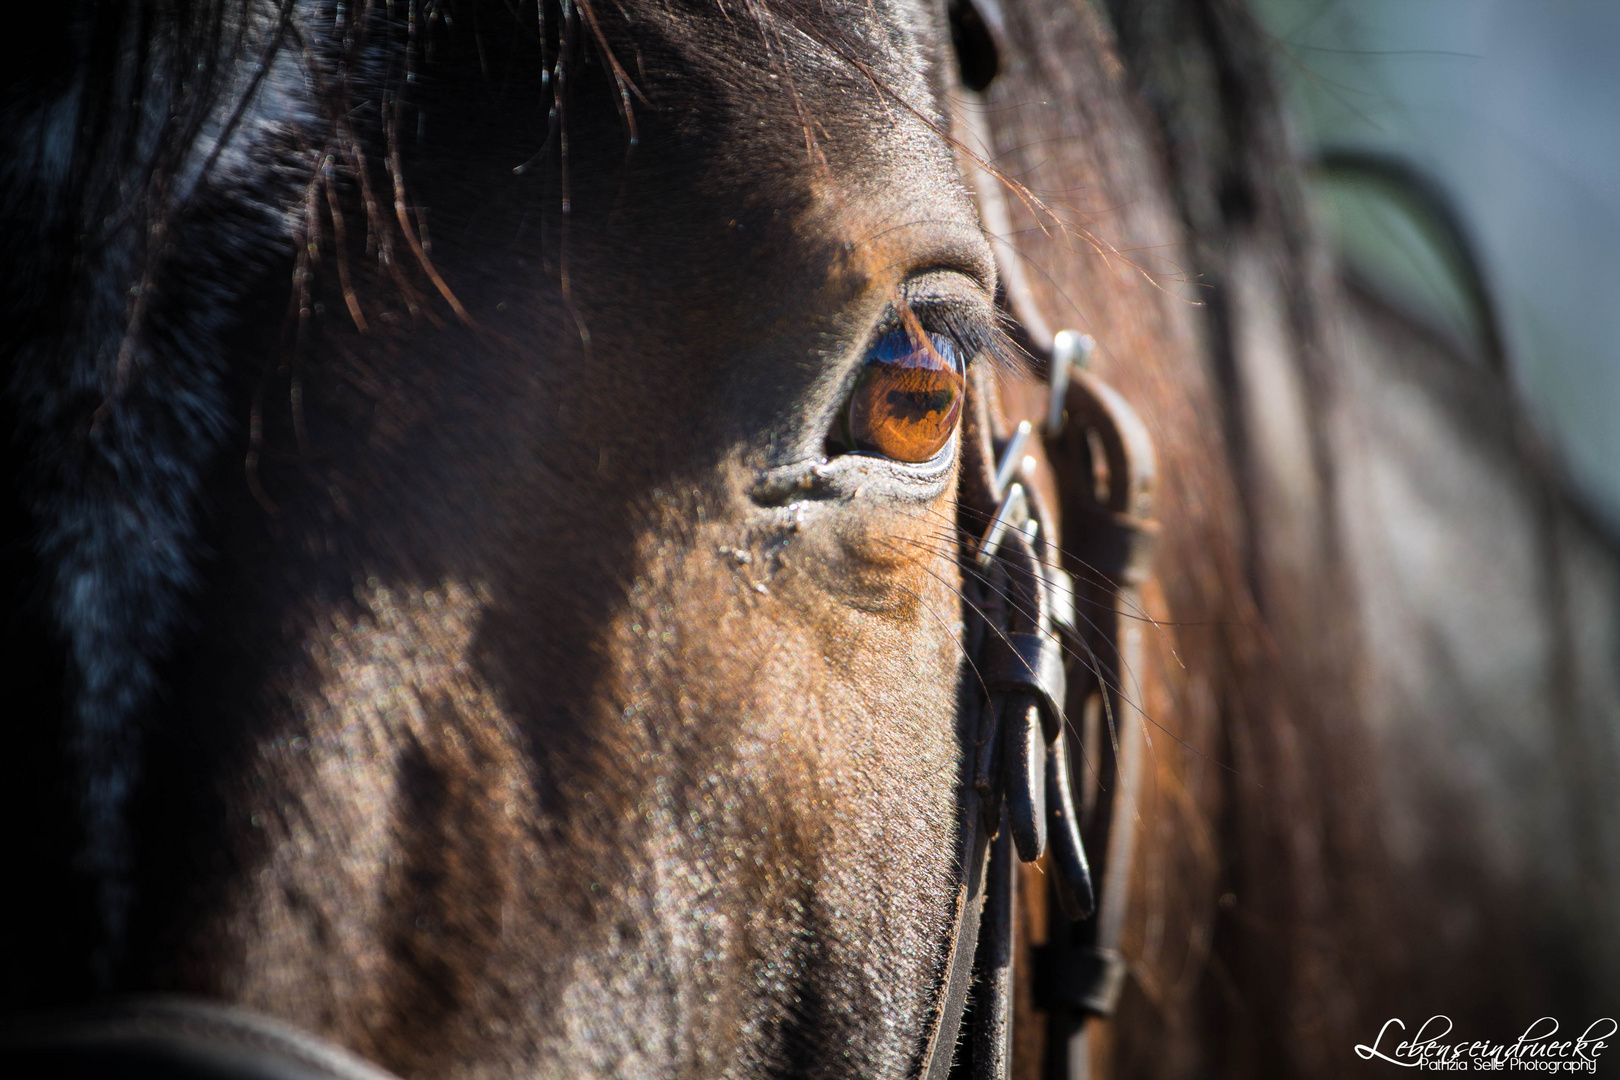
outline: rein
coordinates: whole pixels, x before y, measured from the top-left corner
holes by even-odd
[[[1089,1074],[1088,1019],[1111,1016],[1128,970],[1118,948],[1128,899],[1142,739],[1135,675],[1141,663],[1140,586],[1147,577],[1156,524],[1147,517],[1155,456],[1144,424],[1117,393],[1082,367],[1090,340],[1064,330],[1046,358],[1051,400],[1042,438],[1060,502],[1055,519],[1040,492],[1037,458],[1024,454],[1034,429],[1028,420],[1012,428],[1000,419],[993,374],[980,369],[971,386],[959,494],[969,709],[964,765],[956,924],[937,1014],[919,1070],[924,1080],[999,1080],[1009,1074],[1017,879],[1013,860],[1045,860],[1051,912],[1048,944],[1034,953],[1036,1004],[1050,1014],[1044,1076],[1080,1080]],[[957,1061],[957,1041],[966,1023],[968,1050]],[[1078,735],[1079,762],[1071,762],[1070,737]],[[1102,871],[1094,877],[1088,850]]]

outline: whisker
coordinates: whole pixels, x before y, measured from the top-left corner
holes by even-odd
[[[923,568],[943,584],[951,586],[961,602],[978,616],[986,628],[994,632],[1003,640],[1011,644],[1007,635],[988,618],[980,607],[959,588],[954,587],[948,580],[936,574],[930,568]],[[964,643],[958,645],[970,667],[974,667],[974,672],[981,690],[987,695],[991,693],[974,665]],[[1065,714],[1063,718],[1065,727],[1072,733],[1078,746],[1082,735]],[[1082,754],[1080,759],[1086,763],[1089,770],[1095,765]],[[1100,681],[1105,677],[1094,668],[1090,668]],[[1094,770],[1091,775],[1095,779],[1101,780],[1099,776]],[[1084,659],[1073,653],[1084,664]]]
[[[1129,603],[1130,610],[1119,612],[1122,617],[1145,623],[1161,629],[1165,627],[1234,627],[1239,624],[1232,620],[1163,620],[1153,617],[1138,603]],[[1070,575],[1078,581],[1104,589],[1117,591],[1120,587],[1118,582],[1075,554],[1072,550],[1061,545],[1053,544],[1053,549],[1073,563],[1081,567],[1084,572]],[[987,527],[994,515],[965,506],[958,506],[959,513],[975,518]],[[956,531],[958,525],[947,515],[932,508],[924,508],[923,512],[932,513]],[[1077,596],[1075,601],[1092,605],[1108,607],[1100,602]]]
[[[1162,724],[1127,692],[1124,677],[1140,678],[1140,674],[1129,670],[1117,671],[1082,639],[1080,645],[1085,654],[1060,643],[1066,654],[1079,662],[1096,677],[1104,692],[1100,695],[1107,720],[1112,747],[1118,752],[1118,731],[1109,692],[1119,694],[1121,700],[1153,727],[1158,729],[1180,746],[1202,759],[1225,769],[1230,767],[1205,753]],[[985,616],[984,611],[959,588],[956,595],[1005,641],[1011,642],[1005,632],[994,626]],[[933,551],[912,537],[888,533],[888,539]],[[1009,596],[1003,599],[1013,610],[1033,619],[1035,613],[1020,605]],[[972,566],[961,568],[968,577],[988,585],[988,579]],[[1071,719],[1065,715],[1065,723],[1078,740],[1080,736]],[[1087,626],[1099,633],[1105,633],[1101,627],[1087,617]],[[925,566],[923,570],[946,584],[951,584]],[[1144,733],[1151,749],[1151,736]],[[924,513],[935,512],[925,507]]]

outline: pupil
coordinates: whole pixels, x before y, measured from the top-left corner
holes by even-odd
[[[930,414],[944,412],[950,405],[953,395],[951,390],[946,389],[931,392],[892,390],[887,396],[887,403],[892,416],[915,422],[922,420]]]

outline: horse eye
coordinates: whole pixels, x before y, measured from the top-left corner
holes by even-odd
[[[963,358],[950,338],[932,334],[921,337],[903,329],[886,334],[870,350],[846,408],[842,434],[846,449],[881,455],[900,462],[923,463],[933,458],[946,446],[957,427],[966,388]]]

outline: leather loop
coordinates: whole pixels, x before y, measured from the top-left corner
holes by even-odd
[[[1003,707],[1006,814],[1019,857],[1024,862],[1035,861],[1044,853],[1047,841],[1046,768],[1046,744],[1040,719],[1040,707],[1026,694],[1015,694],[1008,697]]]
[[[1143,520],[1149,516],[1152,490],[1156,479],[1156,456],[1151,438],[1143,421],[1118,392],[1091,372],[1082,369],[1071,371],[1064,407],[1068,417],[1064,438],[1093,436],[1102,455],[1086,478],[1094,481],[1100,477],[1104,480],[1103,490],[1093,493],[1093,501],[1105,509]]]
[[[1094,911],[1094,893],[1090,869],[1081,838],[1078,815],[1073,797],[1066,735],[1055,740],[1049,749],[1046,765],[1046,776],[1050,865],[1054,890],[1065,915],[1072,921],[1087,918]]]
[[[1016,692],[1034,697],[1039,708],[1042,733],[1047,742],[1054,740],[1061,729],[1063,717],[1062,705],[1066,696],[1066,677],[1062,646],[1056,637],[1043,633],[1007,633],[988,637],[979,671],[986,688],[992,692]]]

